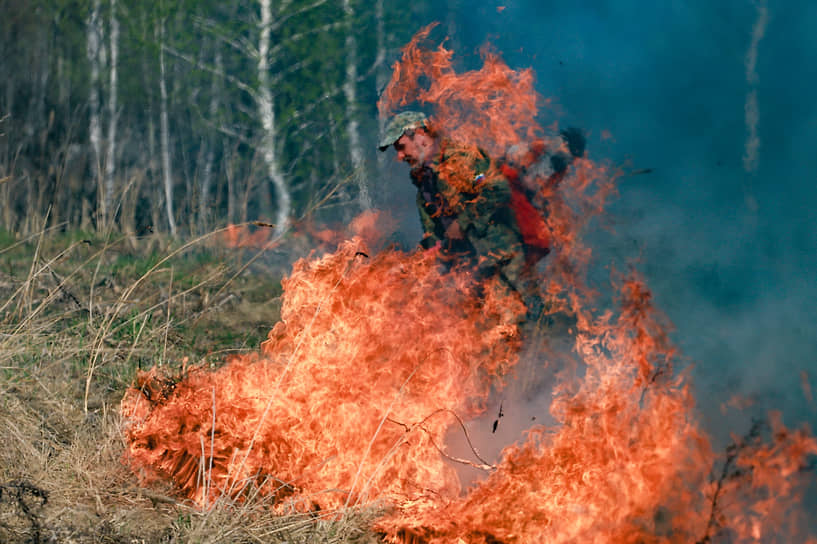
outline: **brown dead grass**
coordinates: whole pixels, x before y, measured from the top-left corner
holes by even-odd
[[[367,529],[377,509],[280,515],[261,497],[250,496],[240,503],[224,499],[205,512],[175,497],[173,488],[159,483],[144,489],[122,461],[124,446],[118,405],[137,368],[159,363],[175,369],[189,363],[219,365],[225,353],[257,349],[257,342],[278,318],[277,281],[283,268],[269,266],[262,275],[242,272],[235,255],[190,256],[183,251],[147,256],[128,244],[104,242],[74,243],[45,234],[26,244],[0,249],[0,475],[0,542],[146,543],[159,542],[277,542],[374,543],[380,540]]]

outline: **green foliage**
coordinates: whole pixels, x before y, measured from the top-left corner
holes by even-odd
[[[0,251],[10,246],[16,242],[16,238],[14,234],[5,229],[0,228]]]

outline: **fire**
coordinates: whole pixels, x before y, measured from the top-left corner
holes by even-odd
[[[334,249],[340,243],[351,237],[358,237],[371,248],[380,248],[387,234],[393,232],[396,224],[393,219],[374,210],[369,210],[358,215],[347,225],[330,228],[318,226],[312,220],[292,220],[290,227],[291,238],[301,239],[314,249],[319,248],[326,250]],[[280,245],[282,240],[274,233],[275,225],[259,221],[240,224],[229,224],[216,239],[218,245],[233,248],[271,249]]]
[[[676,351],[669,339],[670,323],[653,305],[650,290],[635,272],[615,280],[617,309],[605,309],[584,276],[593,254],[580,235],[616,192],[617,171],[584,157],[575,159],[567,175],[539,176],[533,167],[543,153],[565,150],[559,139],[547,136],[536,121],[538,97],[530,71],[513,71],[494,54],[484,53],[484,68],[458,75],[451,65],[452,51],[424,48],[433,27],[427,27],[409,43],[379,106],[383,114],[416,102],[434,107],[433,127],[507,161],[491,174],[535,184],[536,197],[547,204],[541,218],[528,217],[526,240],[551,250],[538,288],[551,314],[569,313],[575,365],[561,367],[549,406],[552,423],[529,428],[523,441],[507,446],[493,466],[476,455],[466,461],[489,471],[487,478],[463,490],[444,444],[446,433],[484,412],[489,396],[513,379],[526,334],[521,321],[526,310],[518,296],[491,282],[478,286],[468,269],[439,270],[436,251],[374,251],[381,226],[371,213],[354,222],[351,239],[326,235],[325,243],[339,243],[336,251],[299,260],[284,283],[282,318],[256,354],[235,358],[218,370],[195,369],[173,380],[154,370],[141,374],[122,402],[130,465],[147,478],[171,478],[182,492],[205,508],[220,496],[239,497],[250,488],[274,497],[281,508],[329,509],[381,500],[394,508],[376,524],[388,542],[425,544],[578,542],[681,543],[791,541],[805,520],[794,507],[803,492],[808,459],[817,454],[817,440],[805,429],[790,431],[774,413],[768,426],[758,424],[719,455],[698,421],[689,376],[674,368]],[[545,344],[537,355],[542,366],[563,360]]]
[[[441,46],[434,50],[423,47],[436,24],[432,24],[418,32],[408,45],[404,47],[402,60],[395,64],[393,76],[378,105],[381,115],[387,115],[414,102],[434,105],[433,126],[462,142],[469,142],[486,150],[491,156],[501,156],[510,146],[530,142],[535,135],[538,95],[535,90],[532,70],[516,71],[508,67],[497,54],[487,49],[483,50],[483,69],[457,74],[452,65],[453,52]]]
[[[518,315],[524,311],[519,301],[495,295],[489,284],[482,299],[475,297],[467,271],[440,276],[434,254],[389,251],[368,257],[366,247],[354,240],[343,243],[336,252],[320,259],[299,261],[284,283],[286,296],[281,319],[255,356],[237,358],[214,373],[198,368],[171,386],[154,371],[142,375],[123,400],[122,411],[129,423],[129,462],[153,475],[171,477],[184,493],[205,505],[221,494],[237,495],[251,482],[282,498],[296,493],[308,508],[314,503],[324,509],[379,498],[390,498],[397,504],[431,494],[452,498],[460,492],[456,477],[440,456],[444,432],[453,422],[452,413],[465,417],[479,413],[491,384],[502,378],[515,363]]]
[[[222,243],[228,247],[237,248],[260,248],[269,247],[273,242],[272,231],[263,228],[252,230],[249,224],[238,225],[234,224],[229,224],[220,236]],[[253,226],[270,227],[274,228],[274,225],[261,224]]]

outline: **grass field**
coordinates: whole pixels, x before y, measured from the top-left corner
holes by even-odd
[[[326,512],[283,516],[273,513],[263,498],[252,498],[237,504],[225,499],[205,512],[176,497],[172,488],[157,483],[146,489],[122,462],[124,447],[118,405],[137,370],[159,365],[176,372],[189,365],[219,366],[229,354],[255,351],[279,316],[282,274],[289,268],[286,255],[216,247],[212,237],[181,246],[153,237],[139,240],[47,231],[23,241],[0,231],[0,440],[0,542],[148,543],[153,542],[378,542],[378,537],[366,529],[375,511]]]

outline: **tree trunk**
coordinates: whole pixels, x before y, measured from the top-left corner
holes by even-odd
[[[271,0],[260,0],[261,12],[258,67],[259,91],[256,97],[257,105],[263,128],[262,153],[269,177],[275,189],[277,205],[276,224],[275,232],[278,236],[283,233],[288,226],[291,204],[291,199],[288,188],[278,161],[276,149],[276,131],[273,98],[269,83],[269,64],[270,28],[272,23]]]
[[[234,162],[232,153],[237,150],[228,148],[228,143],[226,139],[223,142],[223,152],[225,168],[226,187],[227,197],[227,222],[231,223],[235,221],[236,213],[236,196]]]
[[[171,234],[175,239],[177,232],[173,208],[173,181],[171,172],[169,134],[169,126],[167,106],[167,95],[166,76],[164,52],[164,19],[160,23],[159,57],[160,63],[160,138],[163,178],[164,184],[166,208],[168,222]]]
[[[104,219],[107,226],[114,224],[116,214],[113,207],[115,166],[116,138],[117,123],[118,119],[117,103],[118,87],[117,72],[119,29],[119,25],[116,13],[116,0],[110,0],[110,32],[110,84],[108,105],[109,109],[108,145],[105,163],[105,170]]]
[[[388,83],[390,77],[390,73],[386,61],[386,40],[385,25],[384,0],[376,0],[375,7],[376,31],[375,85],[378,95],[378,99]],[[387,174],[387,153],[377,152],[377,176],[379,180],[385,179]],[[379,140],[384,131],[386,120],[382,115],[378,115],[378,126],[377,139]]]
[[[101,170],[101,133],[100,110],[100,91],[99,87],[100,69],[100,23],[99,18],[100,0],[94,0],[88,23],[87,44],[87,54],[90,65],[89,98],[89,138],[92,150],[91,167],[94,182],[99,186]]]
[[[147,110],[146,114],[147,122],[147,148],[148,154],[145,161],[146,175],[148,182],[146,191],[149,199],[157,204],[151,207],[150,224],[140,224],[137,232],[154,230],[158,228],[160,215],[157,211],[159,208],[158,204],[161,200],[161,190],[157,184],[159,168],[156,161],[157,153],[155,118],[156,107],[155,103],[154,86],[149,55],[145,48],[141,56],[144,90]],[[142,39],[146,44],[149,36],[147,15],[143,10],[142,15]],[[148,218],[142,217],[143,221]],[[154,29],[154,39],[156,34]],[[151,227],[145,230],[147,226]]]
[[[214,149],[216,142],[214,136],[208,136],[203,141],[206,147],[205,156],[205,162],[202,176],[199,205],[199,228],[202,233],[206,232],[209,228],[210,223],[211,207],[209,202],[213,168],[215,156]],[[215,120],[217,116],[219,103],[218,102],[220,88],[218,76],[214,75],[211,86],[211,98],[209,106],[209,114],[211,122]],[[220,51],[216,50],[215,65],[218,73],[223,73],[223,63]]]
[[[353,170],[353,179],[358,189],[358,202],[361,209],[366,210],[371,209],[372,205],[368,184],[359,130],[357,97],[356,96],[357,74],[357,41],[355,37],[355,14],[350,0],[343,0],[343,7],[346,20],[346,38],[345,42],[346,54],[346,77],[343,88],[347,106],[348,119],[346,125],[346,129],[351,162]]]

